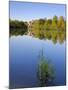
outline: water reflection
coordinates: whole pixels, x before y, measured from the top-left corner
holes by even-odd
[[[47,59],[46,59],[43,54],[43,50],[42,48],[41,54],[39,60],[38,67],[37,76],[39,81],[39,85],[42,86],[47,86],[54,85],[53,81],[55,78],[55,68],[53,64]]]
[[[65,40],[66,39],[66,35],[65,31],[55,31],[53,30],[49,31],[51,30],[43,32],[39,34],[40,33],[33,34],[34,33],[33,32],[29,32],[29,33],[33,33],[31,34],[28,34],[27,32],[23,34],[19,31],[21,31],[21,29],[17,30],[19,29],[15,30],[15,32],[10,34],[10,37],[14,35],[16,36],[21,35],[32,35],[32,36],[37,38],[47,40],[45,39],[52,40],[55,45],[58,41],[61,45]],[[17,31],[19,32],[16,32]]]
[[[17,35],[19,36],[12,36],[10,39],[10,87],[13,88],[26,87],[30,87],[47,86],[52,86],[65,85],[66,80],[65,65],[65,47],[66,43],[61,44],[57,42],[57,44],[55,44],[51,41],[53,40],[41,40],[37,38],[33,38],[35,37],[25,35],[21,36]],[[43,51],[42,49],[41,51],[39,50],[43,47]],[[39,51],[40,51],[40,55],[39,55]],[[38,54],[39,56],[38,58]],[[40,73],[41,71],[41,75]],[[45,68],[46,67],[48,68]],[[47,70],[49,71],[46,71]]]

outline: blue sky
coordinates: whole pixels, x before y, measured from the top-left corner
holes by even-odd
[[[17,2],[12,1],[8,2],[10,3],[10,8],[9,6],[10,10],[10,18],[13,19],[21,20],[25,21],[29,21],[33,19],[46,18],[53,18],[54,15],[57,15],[59,17],[60,16],[64,16],[65,19],[65,11],[66,7],[65,9],[66,6],[63,4],[52,4],[42,3],[38,3],[24,2],[19,2],[15,1]]]

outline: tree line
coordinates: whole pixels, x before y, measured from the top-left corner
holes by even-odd
[[[30,21],[31,24],[30,25],[29,30],[33,32],[31,33],[35,33],[33,34],[38,37],[42,37],[42,39],[45,35],[45,32],[48,31],[59,31],[57,32],[62,31],[62,32],[66,31],[66,22],[63,16],[60,16],[59,18],[56,16],[54,16],[53,19],[48,19],[44,18],[46,19],[41,19]]]
[[[21,34],[22,36],[26,31],[27,33],[28,27],[28,26],[27,22],[20,21],[16,20],[9,20],[10,30],[10,34],[13,35],[17,35]]]
[[[65,20],[63,16],[60,16],[59,18],[56,16],[54,16],[53,19],[45,19],[47,18],[43,19],[41,17],[41,19],[30,21],[32,29],[33,28],[43,30],[65,30],[66,21]]]
[[[42,39],[46,38],[51,39],[55,42],[56,42],[58,38],[61,38],[61,40],[65,40],[65,36],[66,32],[65,34],[66,28],[66,21],[63,16],[60,16],[59,18],[56,16],[55,16],[51,19],[45,19],[47,18],[41,19],[43,18],[39,19],[38,19],[27,22],[15,20],[10,20],[12,19],[9,20],[10,26],[10,34],[13,35],[22,35],[26,33],[28,33],[28,31],[32,33],[34,36],[39,38]]]

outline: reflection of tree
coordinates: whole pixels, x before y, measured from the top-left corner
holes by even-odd
[[[34,37],[36,37],[40,39],[45,39],[52,40],[54,44],[56,44],[58,40],[61,45],[64,41],[65,39],[65,32],[63,31],[58,32],[60,31],[47,31],[43,30],[45,31],[40,30],[36,30],[36,34],[35,32]],[[23,30],[24,29],[16,29],[12,30],[14,29],[10,30],[13,31],[12,34],[13,35],[17,36],[18,35],[23,35],[23,32],[25,32],[24,34],[28,35],[26,34],[28,33]],[[10,35],[11,35],[11,34],[10,33]]]
[[[41,31],[37,30],[38,31],[35,35],[34,33],[34,37],[36,37],[40,39],[45,39],[52,40],[54,44],[56,44],[58,40],[61,45],[64,41],[65,39],[65,32],[63,31],[53,31],[55,30],[49,31],[47,31],[43,30],[45,31],[39,30]]]
[[[49,40],[52,38],[51,33],[50,31],[46,31],[45,34],[45,38]]]
[[[57,31],[53,31],[52,34],[52,40],[55,45],[57,42]]]
[[[54,83],[52,83],[55,77],[55,71],[53,66],[43,55],[43,50],[42,53],[40,57],[40,60],[38,66],[38,70],[37,74],[39,81],[40,86],[45,86],[52,85]],[[50,84],[50,83],[51,83],[52,84]]]
[[[64,32],[59,32],[58,35],[58,40],[61,45],[63,43],[65,39],[65,32],[63,33]]]
[[[31,35],[40,39],[45,39],[45,38],[49,40],[52,40],[55,45],[58,40],[61,45],[63,43],[65,39],[66,25],[66,21],[63,16],[57,17],[56,15],[52,17],[54,18],[52,19],[48,19],[42,18],[33,20],[29,22],[20,21],[16,20],[10,20],[12,19],[9,20],[10,26],[10,35],[22,35],[26,34],[27,36],[27,34],[31,36]],[[31,34],[28,34],[29,31]]]

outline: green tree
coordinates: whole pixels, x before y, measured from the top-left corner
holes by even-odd
[[[18,35],[19,34],[23,34],[28,31],[28,27],[23,21],[13,20],[9,20],[10,30],[10,34],[14,34]]]
[[[49,19],[45,22],[44,26],[44,30],[51,30],[52,21],[53,20]]]
[[[52,22],[52,30],[57,30],[58,29],[57,26],[58,19],[57,16],[54,16]]]
[[[64,32],[66,25],[65,21],[63,17],[64,16],[60,16],[58,22],[58,28],[59,30],[63,30]]]

